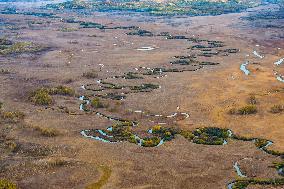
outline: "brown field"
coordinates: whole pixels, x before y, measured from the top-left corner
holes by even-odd
[[[78,98],[83,95],[93,99],[93,94],[117,93],[125,93],[127,97],[123,100],[100,99],[108,107],[97,110],[107,115],[138,121],[138,126],[132,129],[141,136],[147,136],[147,130],[154,125],[165,122],[165,126],[188,130],[204,127],[215,127],[231,129],[235,135],[267,139],[274,142],[267,149],[284,152],[284,111],[277,113],[271,113],[271,108],[275,105],[284,105],[284,83],[276,79],[275,72],[284,75],[284,63],[278,66],[273,63],[284,57],[284,38],[274,36],[284,36],[283,28],[270,29],[252,26],[250,22],[241,19],[247,12],[216,16],[164,18],[138,15],[122,15],[95,12],[87,16],[62,11],[57,13],[58,18],[46,18],[17,14],[0,14],[1,22],[8,24],[0,30],[0,35],[12,41],[24,41],[48,47],[39,52],[0,54],[0,102],[3,102],[3,112],[18,111],[23,113],[24,117],[10,119],[4,116],[0,117],[0,178],[7,179],[17,184],[19,188],[33,189],[50,188],[120,188],[151,189],[160,188],[217,189],[226,188],[229,183],[239,177],[232,165],[237,161],[248,178],[281,178],[275,169],[271,168],[272,162],[283,161],[280,157],[270,155],[255,147],[254,143],[229,139],[227,145],[205,145],[192,143],[180,135],[158,147],[142,147],[129,142],[107,143],[83,137],[80,132],[86,129],[105,129],[115,123],[91,112],[80,111],[79,107],[82,102]],[[189,49],[194,43],[181,39],[167,39],[163,36],[148,36],[127,35],[130,29],[112,29],[80,28],[78,23],[66,23],[61,20],[73,17],[78,20],[94,22],[109,26],[138,26],[155,34],[166,32],[177,35],[224,42],[224,46],[219,49],[239,49],[239,53],[219,54],[211,57],[197,56],[196,60],[221,63],[217,65],[205,65],[201,67],[190,65],[170,65],[175,56],[197,55],[203,52],[198,49]],[[31,99],[32,92],[43,87],[55,87],[63,85],[74,89],[75,95],[51,95],[53,101],[47,106],[36,105]],[[79,88],[83,85],[96,89],[100,88],[97,80],[102,78],[114,84],[137,86],[144,83],[158,84],[160,87],[149,92],[126,93],[131,89],[109,89],[99,92]],[[191,71],[164,73],[165,77],[156,78],[152,75],[143,75],[143,79],[110,78],[132,72],[138,67],[190,69]],[[230,109],[245,107],[253,97],[258,112],[248,115],[233,115],[228,113]],[[188,119],[157,117],[153,118],[134,112],[136,109],[156,115],[169,115],[175,112],[185,112],[190,115]],[[240,65],[249,60],[247,68],[252,73],[245,75],[240,69]],[[143,51],[136,49],[148,46],[155,50]],[[254,49],[265,58],[259,58],[253,54]],[[271,186],[250,186],[248,188],[268,188]],[[250,10],[254,12],[261,11],[261,7]],[[95,75],[82,76],[91,71]],[[1,73],[1,68],[8,73]],[[146,69],[140,68],[139,73]],[[277,23],[282,21],[273,20]]]

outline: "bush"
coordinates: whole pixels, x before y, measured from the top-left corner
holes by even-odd
[[[275,105],[271,107],[270,112],[272,113],[276,113],[274,114],[278,113],[282,113],[280,112],[284,111],[284,106],[282,105]]]
[[[83,73],[83,77],[90,79],[93,79],[98,77],[97,71],[93,70],[90,71],[85,73]]]
[[[17,189],[17,188],[16,184],[13,183],[5,179],[0,179],[0,189]]]

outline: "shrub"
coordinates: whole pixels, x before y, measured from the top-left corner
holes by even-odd
[[[31,98],[31,101],[37,105],[48,105],[52,104],[52,98],[49,94],[48,90],[43,88],[41,89],[39,89],[35,91]]]
[[[255,105],[257,102],[256,97],[253,95],[251,95],[247,100],[248,104]]]
[[[16,184],[13,183],[5,179],[0,179],[0,189],[17,189],[17,188]]]
[[[97,108],[104,108],[104,106],[102,102],[101,102],[99,98],[94,98],[91,102],[92,107]]]
[[[92,70],[91,71],[83,73],[83,77],[85,77],[89,79],[97,78],[98,76],[97,71],[93,70]]]
[[[274,114],[278,113],[282,113],[280,112],[284,111],[284,106],[282,105],[275,105],[271,107],[270,112],[272,113],[276,113]]]
[[[230,114],[235,114],[244,115],[253,114],[257,113],[257,109],[255,105],[250,105],[252,104],[248,105],[247,105],[238,109],[234,108],[232,108],[227,112]]]
[[[253,114],[257,113],[257,109],[255,105],[247,105],[239,109],[238,110],[238,114],[243,115]]]

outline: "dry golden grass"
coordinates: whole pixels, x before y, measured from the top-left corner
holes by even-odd
[[[104,185],[106,184],[111,175],[111,171],[112,172],[110,168],[106,166],[100,166],[100,168],[102,171],[102,175],[100,179],[96,182],[87,186],[85,189],[99,189]]]

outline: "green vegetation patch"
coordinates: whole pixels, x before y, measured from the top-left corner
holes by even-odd
[[[48,88],[42,88],[38,89],[31,94],[30,100],[37,105],[51,105],[53,101],[51,95],[60,95],[69,96],[73,96],[75,95],[75,91],[72,88],[64,86],[56,86],[58,87]]]
[[[207,127],[203,128],[199,128],[192,132],[193,136],[194,134],[193,141],[193,142],[198,144],[215,145],[223,145],[225,141],[229,136],[229,130],[215,127]]]
[[[159,125],[156,125],[152,127],[152,133],[153,135],[163,139],[164,141],[168,141],[172,140],[175,136],[175,135],[180,133],[180,130],[173,128],[167,127],[163,127]]]
[[[232,189],[244,189],[246,188],[250,185],[258,185],[267,186],[271,185],[272,186],[280,186],[284,185],[284,178],[267,179],[260,179],[254,178],[252,179],[240,179],[235,181],[233,186]]]
[[[9,55],[13,54],[30,53],[34,53],[42,51],[46,49],[46,48],[40,45],[35,44],[31,42],[13,42],[9,40],[5,39],[0,39],[0,55]]]
[[[76,0],[72,0],[74,1],[70,1],[57,4],[53,4],[47,5],[47,8],[60,10],[63,9],[76,9],[74,10],[83,9],[91,9],[94,11],[100,11],[104,12],[109,11],[117,11],[132,12],[147,13],[151,15],[158,16],[188,15],[190,16],[213,15],[217,15],[235,12],[239,12],[245,10],[250,7],[258,5],[260,3],[251,3],[238,1],[234,0],[230,0],[226,2],[218,1],[206,1],[208,0],[197,1],[181,0],[161,3],[149,1],[95,1],[87,2]]]
[[[144,147],[153,147],[157,146],[161,141],[161,138],[157,137],[145,137],[147,138],[143,138],[141,146],[142,145]]]

